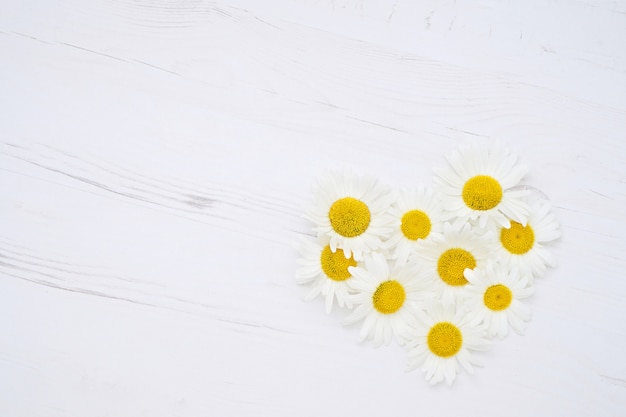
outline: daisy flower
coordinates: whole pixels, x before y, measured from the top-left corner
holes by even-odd
[[[465,271],[484,266],[489,257],[490,251],[490,241],[482,234],[471,228],[471,224],[458,221],[453,224],[445,223],[443,227],[443,236],[425,243],[421,252],[414,257],[415,261],[423,265],[429,278],[444,304],[453,304],[457,301],[458,297],[463,295],[465,286],[468,282],[465,276]]]
[[[430,294],[427,290],[428,283],[416,269],[415,265],[406,264],[401,266],[396,266],[390,271],[388,263],[382,254],[375,252],[366,258],[364,267],[350,267],[349,270],[354,277],[350,285],[356,292],[352,297],[355,309],[345,320],[343,324],[351,324],[363,320],[360,333],[361,340],[372,339],[375,346],[380,346],[383,342],[388,345],[393,337],[402,344],[406,335],[409,323],[422,300]]]
[[[511,153],[499,143],[488,146],[474,143],[469,146],[454,150],[447,158],[448,165],[435,170],[436,175],[434,179],[442,194],[442,202],[446,215],[446,219],[459,218],[465,221],[470,220],[477,220],[480,227],[484,228],[490,220],[503,227],[509,227],[509,220],[514,220],[525,225],[527,220],[528,208],[522,198],[528,194],[528,190],[518,190],[513,188],[518,184],[527,171],[526,167],[517,163],[517,156]]]
[[[302,257],[297,261],[301,265],[296,272],[296,283],[301,284],[310,284],[310,290],[304,298],[308,302],[321,294],[325,300],[325,308],[327,313],[331,312],[334,299],[340,307],[352,307],[349,297],[350,291],[349,282],[353,277],[347,268],[360,265],[353,257],[346,257],[342,249],[332,252],[328,243],[328,237],[320,239],[316,244],[307,240],[303,241],[299,249]]]
[[[466,271],[466,277],[470,283],[467,287],[468,291],[468,305],[475,314],[476,323],[482,323],[490,339],[496,336],[502,339],[508,334],[508,327],[512,328],[519,334],[523,334],[526,323],[531,317],[530,311],[521,300],[533,294],[533,288],[528,287],[528,278],[520,277],[516,269],[509,269],[505,265],[489,262],[485,268]]]
[[[353,256],[358,260],[362,259],[363,254],[377,249],[381,246],[382,240],[391,230],[388,219],[384,214],[393,201],[394,197],[390,190],[370,177],[358,177],[349,171],[342,174],[331,174],[320,180],[314,191],[315,206],[305,216],[315,224],[314,231],[320,236],[329,236],[330,251],[334,252],[339,248],[343,249],[344,253],[347,257]]]
[[[395,259],[400,263],[406,263],[410,254],[418,251],[424,242],[442,233],[441,207],[439,199],[432,189],[419,185],[416,189],[400,191],[396,201],[389,210],[388,216],[392,218],[393,230],[388,240],[383,243],[383,248],[391,252],[391,259]]]
[[[559,225],[548,203],[540,200],[532,204],[530,208],[530,216],[526,225],[513,221],[509,228],[497,227],[495,235],[497,239],[497,256],[512,267],[518,269],[521,273],[538,277],[544,274],[548,266],[556,266],[556,260],[553,255],[543,244],[559,239],[560,235]]]
[[[426,380],[431,384],[435,384],[445,379],[448,385],[452,384],[459,369],[459,363],[468,373],[473,373],[473,365],[481,365],[471,354],[471,350],[486,350],[490,342],[484,338],[484,331],[471,321],[472,317],[464,310],[458,309],[454,306],[444,306],[439,303],[434,302],[429,305],[427,311],[418,312],[417,320],[411,330],[410,337],[406,345],[408,352],[409,370],[420,367],[425,373]]]

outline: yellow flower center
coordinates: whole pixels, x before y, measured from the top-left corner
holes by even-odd
[[[463,339],[461,331],[454,325],[448,322],[439,322],[432,327],[429,332],[427,338],[428,347],[435,355],[446,358],[453,356],[459,351],[462,346]]]
[[[485,306],[492,310],[496,311],[500,311],[505,309],[511,304],[512,298],[512,292],[507,286],[500,284],[499,284],[488,287],[484,294],[484,302]]]
[[[406,296],[404,287],[397,281],[393,280],[383,282],[379,285],[374,293],[372,298],[375,309],[381,313],[386,314],[390,314],[394,313],[400,309],[404,303]]]
[[[489,210],[497,206],[502,199],[503,193],[502,188],[498,181],[492,177],[484,175],[480,175],[470,178],[465,184],[462,191],[462,198],[467,206],[474,210]]]
[[[517,222],[511,220],[511,227],[508,229],[503,228],[501,231],[500,238],[501,242],[505,249],[514,254],[519,255],[524,254],[530,250],[533,246],[535,238],[534,237],[534,231],[530,225],[524,226]]]
[[[331,250],[329,245],[327,245],[322,251],[320,259],[321,267],[326,276],[330,279],[336,281],[343,281],[351,277],[348,267],[357,265],[357,264],[353,257],[346,258],[343,250],[338,248],[334,254]]]
[[[331,207],[328,215],[333,229],[340,235],[346,237],[355,237],[361,235],[368,227],[370,223],[370,211],[367,205],[360,200],[350,197],[345,197],[334,202]]]
[[[412,240],[423,239],[427,237],[431,230],[431,222],[427,214],[419,210],[411,210],[404,214],[401,221],[401,230],[406,238]]]
[[[473,255],[469,252],[460,248],[447,249],[439,258],[438,263],[438,274],[443,281],[449,285],[456,286],[461,286],[467,284],[467,281],[464,276],[464,271],[466,268],[473,269],[476,267],[476,261]]]

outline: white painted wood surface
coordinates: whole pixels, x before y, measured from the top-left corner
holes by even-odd
[[[0,11],[0,416],[378,416],[626,416],[626,255],[624,211],[626,207],[626,2],[602,0],[561,1],[267,0],[93,0],[1,1]],[[485,365],[473,375],[461,374],[453,386],[429,386],[419,371],[405,373],[405,351],[394,345],[377,349],[357,342],[357,328],[340,326],[341,312],[325,316],[322,301],[301,302],[305,289],[294,284],[297,253],[291,244],[310,231],[301,214],[310,201],[310,184],[327,167],[353,167],[397,186],[431,182],[431,167],[456,145],[476,136],[503,139],[532,169],[526,182],[540,188],[554,203],[564,234],[554,248],[561,265],[547,273],[529,302],[535,314],[525,336],[512,335],[481,357]]]

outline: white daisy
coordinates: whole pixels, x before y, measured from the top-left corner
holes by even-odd
[[[504,227],[509,227],[509,220],[514,220],[522,224],[526,224],[528,213],[528,208],[522,198],[528,194],[527,190],[513,189],[520,181],[527,171],[526,167],[517,163],[518,158],[498,142],[489,146],[477,143],[454,150],[447,158],[448,165],[435,170],[436,175],[434,179],[442,194],[442,203],[448,220],[455,217],[465,220],[478,220],[479,227],[484,228],[490,220]]]
[[[302,257],[297,261],[301,265],[296,272],[296,283],[301,284],[310,284],[310,290],[304,298],[308,302],[321,294],[325,300],[326,313],[330,313],[335,299],[340,307],[353,307],[349,298],[350,291],[349,282],[353,277],[347,268],[360,264],[352,257],[346,258],[342,249],[332,252],[328,243],[328,236],[315,243],[304,239],[299,249]]]
[[[388,240],[383,243],[383,247],[390,252],[391,259],[395,259],[400,263],[405,263],[411,253],[417,252],[425,241],[441,235],[443,224],[441,218],[441,205],[438,197],[431,188],[420,185],[414,189],[400,191],[395,202],[389,210],[388,214],[393,220],[393,230]]]
[[[485,268],[466,271],[466,277],[470,283],[467,287],[468,297],[468,305],[475,314],[476,323],[481,323],[487,332],[489,338],[496,336],[502,339],[507,335],[509,326],[513,328],[518,334],[523,334],[526,322],[530,320],[531,314],[529,309],[521,300],[530,296],[533,292],[533,288],[528,286],[528,278],[520,277],[516,269],[511,269],[501,263],[489,262]]]
[[[497,227],[494,235],[497,240],[497,257],[520,271],[522,275],[543,276],[548,266],[556,266],[556,260],[554,256],[543,244],[559,239],[560,235],[559,223],[554,215],[548,202],[539,200],[531,205],[528,222],[525,226],[513,220],[509,228]]]
[[[349,267],[350,271],[354,277],[350,284],[357,293],[351,296],[355,307],[351,314],[345,319],[344,324],[351,324],[363,320],[360,333],[361,340],[368,339],[373,339],[374,345],[379,347],[382,343],[389,344],[394,337],[401,345],[404,341],[409,323],[424,298],[432,295],[427,291],[428,283],[414,265],[408,264],[396,266],[390,272],[388,263],[382,254],[376,252],[365,258],[364,267]]]
[[[484,330],[472,322],[472,316],[465,311],[451,305],[446,307],[439,303],[434,302],[429,304],[428,309],[418,313],[417,320],[412,327],[409,339],[407,343],[408,353],[409,370],[420,367],[425,373],[425,377],[431,384],[435,384],[445,379],[448,385],[452,384],[459,369],[459,363],[468,373],[473,373],[473,365],[481,365],[470,353],[471,350],[486,350],[490,344],[484,337]]]
[[[425,243],[421,252],[414,256],[415,262],[422,264],[433,287],[441,298],[442,302],[447,305],[456,303],[458,298],[463,296],[465,286],[468,282],[465,277],[465,271],[484,266],[489,258],[491,247],[491,243],[485,235],[472,228],[470,224],[458,221],[453,224],[445,223],[443,227],[443,236]]]
[[[378,183],[376,179],[369,177],[358,177],[348,171],[341,174],[330,174],[319,181],[314,191],[314,207],[305,216],[315,224],[313,230],[320,236],[325,235],[330,238],[330,247],[333,252],[338,248],[342,248],[346,256],[353,256],[358,260],[362,259],[363,254],[379,248],[386,237],[391,230],[388,219],[384,214],[395,198],[388,188]]]

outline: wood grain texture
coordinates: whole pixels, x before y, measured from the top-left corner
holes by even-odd
[[[589,0],[566,2],[534,0],[515,4],[496,1],[245,0],[191,1],[95,0],[9,1],[0,7],[0,33],[0,416],[332,416],[336,415],[549,416],[621,416],[626,408],[626,302],[625,259],[626,157],[626,2]],[[321,300],[303,303],[304,289],[294,285],[298,241],[312,234],[301,214],[310,202],[310,184],[325,169],[349,167],[375,175],[395,187],[431,182],[431,169],[456,145],[476,137],[502,139],[532,168],[525,182],[552,200],[564,234],[553,248],[560,264],[542,279],[529,303],[535,314],[525,336],[510,336],[481,357],[485,365],[473,375],[461,374],[453,387],[430,387],[419,372],[405,373],[405,352],[396,345],[377,349],[357,342],[358,328],[341,326],[341,311],[326,317]]]

